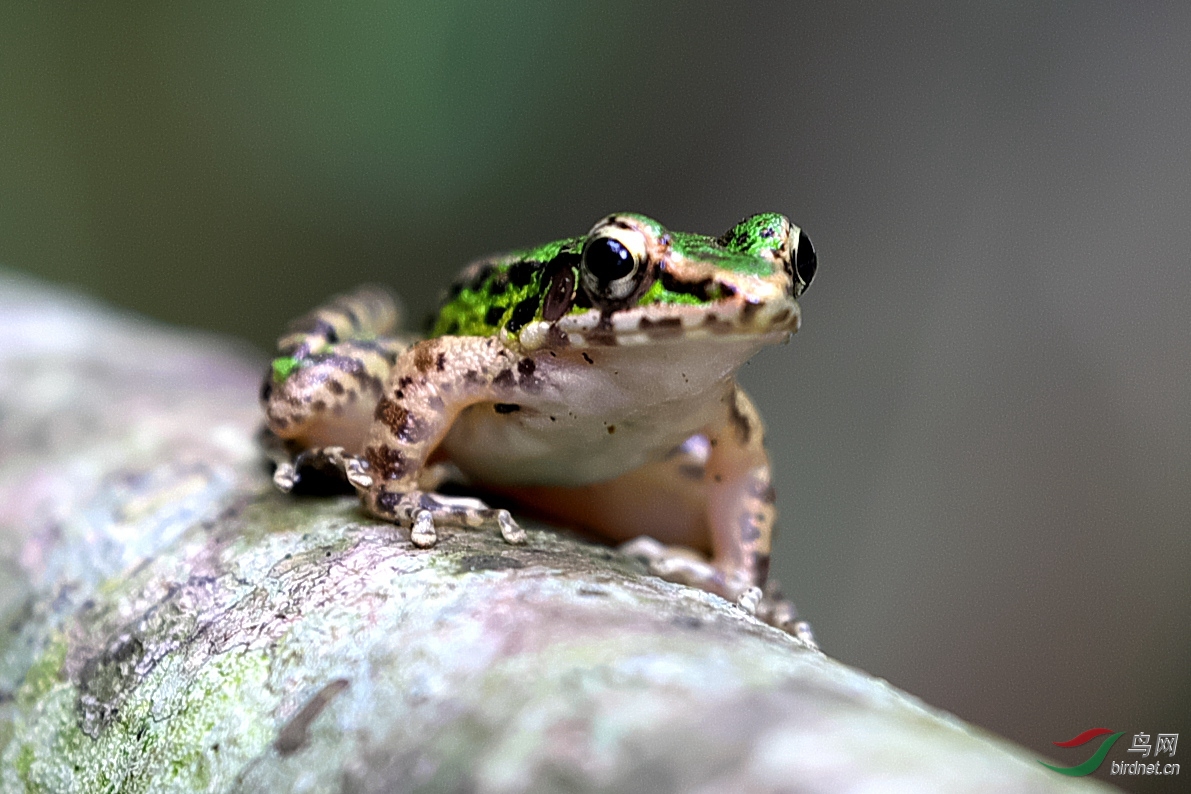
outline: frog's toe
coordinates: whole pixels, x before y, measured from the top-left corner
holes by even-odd
[[[402,496],[391,518],[402,523],[412,522],[411,538],[416,546],[425,548],[434,545],[436,537],[435,525],[444,525],[471,529],[496,528],[507,543],[524,544],[527,538],[525,530],[519,526],[507,510],[491,508],[481,500],[469,497],[458,497],[412,491]]]
[[[284,493],[288,493],[292,491],[298,480],[299,476],[296,468],[293,463],[285,462],[278,463],[272,477],[274,485],[280,491]]]
[[[723,596],[726,590],[724,577],[721,571],[696,552],[680,546],[667,546],[648,536],[640,536],[619,546],[620,552],[643,560],[652,574],[669,581],[694,586]]]
[[[527,540],[527,536],[525,530],[516,523],[507,510],[496,510],[496,516],[501,534],[505,541],[511,544],[517,545],[524,544]]]
[[[745,589],[738,597],[736,604],[750,615],[755,615],[763,596],[761,589],[755,586],[752,586]]]
[[[820,650],[810,623],[800,617],[794,604],[779,595],[774,597],[766,593],[758,605],[756,615],[761,620],[794,636],[815,650]]]
[[[430,510],[423,509],[416,512],[410,534],[410,538],[413,545],[419,548],[431,548],[437,543],[437,533]]]

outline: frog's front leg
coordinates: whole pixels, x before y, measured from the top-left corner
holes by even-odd
[[[722,420],[705,427],[694,450],[685,450],[685,456],[702,459],[702,471],[687,461],[675,470],[689,472],[690,483],[704,494],[705,528],[710,534],[711,564],[692,558],[687,548],[665,546],[647,537],[626,544],[625,551],[647,558],[653,571],[666,578],[698,586],[725,596],[767,621],[815,644],[809,624],[799,618],[791,602],[782,599],[775,589],[765,592],[776,513],[769,460],[763,444],[763,427],[758,413],[745,392],[737,385],[725,399]]]
[[[430,458],[462,410],[475,403],[507,399],[534,379],[534,361],[515,355],[497,340],[489,337],[446,337],[417,342],[397,360],[373,413],[374,419],[360,459],[364,476],[353,481],[367,510],[379,517],[411,527],[411,540],[420,547],[432,546],[437,539],[436,524],[472,527],[495,524],[506,541],[522,543],[526,535],[505,510],[492,510],[478,500],[441,496],[418,487]]]

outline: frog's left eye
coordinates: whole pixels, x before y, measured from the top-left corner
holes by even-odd
[[[645,238],[641,232],[628,226],[617,223],[615,219],[610,220],[594,228],[582,251],[581,277],[584,288],[595,303],[608,303],[624,301],[636,293],[648,271]]]

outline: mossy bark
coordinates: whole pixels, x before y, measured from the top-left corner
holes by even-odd
[[[225,342],[117,316],[89,303],[0,273],[0,550],[0,789],[6,792],[379,791],[838,791],[886,785],[912,791],[1092,791],[1098,785],[1061,777],[1042,767],[1031,754],[928,707],[883,682],[817,653],[714,596],[658,580],[616,552],[535,527],[526,546],[509,546],[491,532],[443,532],[434,550],[412,548],[406,531],[365,517],[351,498],[294,498],[275,493],[253,438],[259,421],[255,395],[265,362]]]

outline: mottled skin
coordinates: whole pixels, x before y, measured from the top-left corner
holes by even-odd
[[[261,391],[269,428],[282,442],[275,481],[289,491],[307,463],[341,470],[372,514],[409,527],[415,545],[434,545],[437,525],[496,525],[510,542],[523,542],[524,534],[506,511],[433,492],[452,463],[468,482],[554,521],[620,542],[648,560],[655,573],[735,599],[771,622],[809,637],[809,628],[773,590],[763,598],[776,511],[761,421],[750,400],[735,382],[735,371],[762,346],[786,339],[799,325],[798,297],[814,276],[815,255],[808,238],[782,215],[771,213],[748,217],[718,238],[669,231],[645,216],[623,213],[602,219],[588,234],[473,263],[449,290],[427,340],[396,338],[397,312],[389,293],[371,286],[335,300],[297,321],[279,341],[280,354]]]

